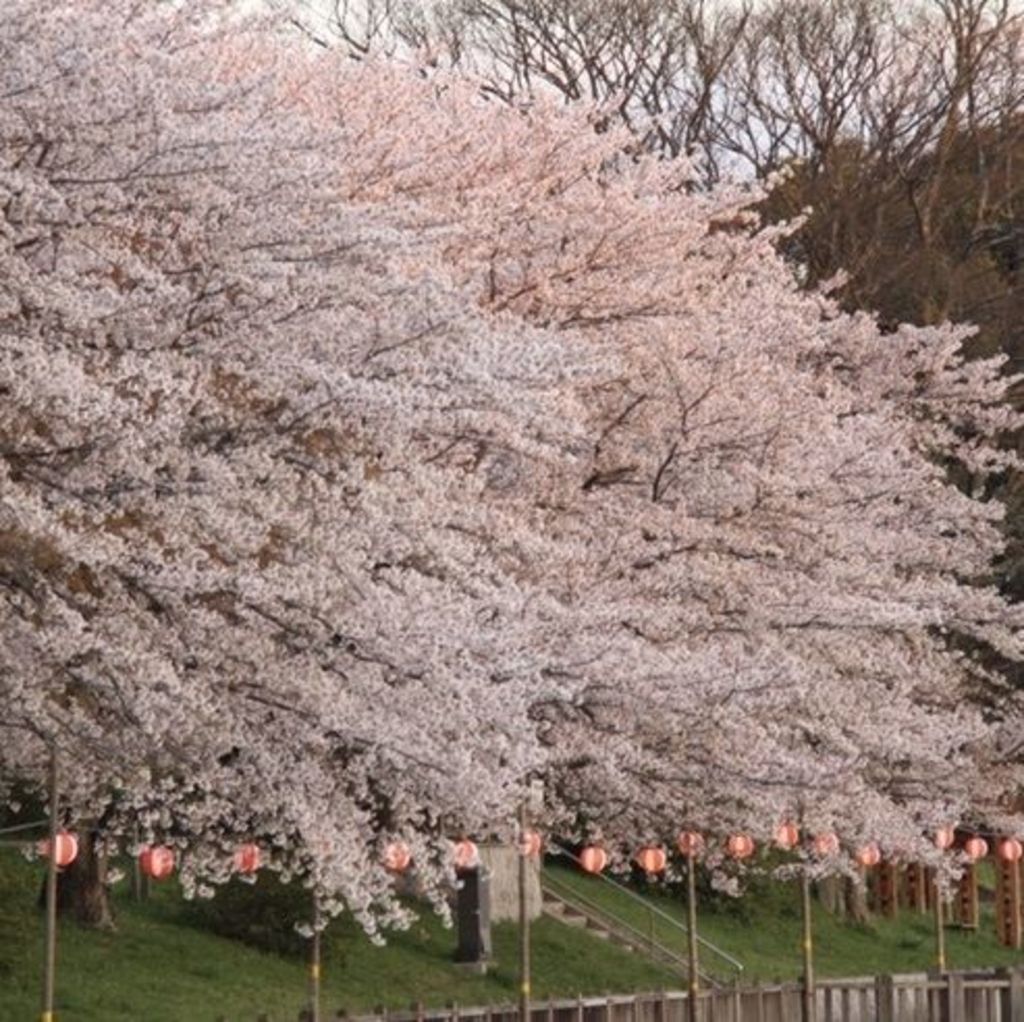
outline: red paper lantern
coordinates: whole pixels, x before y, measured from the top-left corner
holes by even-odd
[[[691,831],[683,831],[678,835],[677,842],[677,847],[682,854],[695,857],[701,854],[704,848],[704,838],[700,833]]]
[[[934,842],[937,848],[941,850],[947,850],[953,846],[955,839],[955,831],[953,827],[942,827],[937,830],[934,837]]]
[[[858,864],[863,867],[868,868],[878,865],[881,860],[881,852],[877,842],[870,842],[857,850],[855,857]]]
[[[748,834],[733,834],[728,838],[726,847],[729,854],[733,857],[740,860],[750,857],[754,852],[755,848],[755,844],[753,840]]]
[[[139,855],[139,863],[143,872],[150,877],[157,880],[165,879],[171,875],[175,866],[175,855],[173,850],[165,846],[146,846]]]
[[[75,834],[65,831],[59,831],[56,836],[56,865],[61,868],[68,866],[76,859],[78,852],[78,840]],[[38,847],[39,854],[46,859],[50,857],[50,840],[48,838],[39,842]]]
[[[792,822],[787,822],[780,825],[776,830],[774,836],[774,841],[777,847],[783,850],[792,850],[799,842],[799,830]]]
[[[581,851],[579,857],[579,861],[582,868],[589,873],[597,874],[603,871],[607,863],[607,854],[605,850],[598,846],[588,846]]]
[[[661,873],[667,866],[667,856],[665,851],[662,847],[647,846],[640,849],[635,856],[635,862],[648,874],[654,874]]]
[[[478,868],[480,861],[478,846],[472,841],[465,839],[456,843],[453,855],[456,870],[469,870]]]
[[[967,840],[964,847],[968,859],[973,862],[983,858],[987,855],[989,850],[988,843],[982,838],[976,836]]]
[[[243,874],[252,874],[258,871],[261,865],[262,855],[260,847],[254,843],[247,843],[240,846],[234,853],[233,862],[236,871]]]
[[[530,858],[539,856],[543,846],[542,837],[540,833],[534,830],[526,830],[520,838],[519,847],[520,854]]]
[[[1004,861],[1014,863],[1020,860],[1024,854],[1024,846],[1019,840],[1012,838],[1008,838],[999,842],[997,848],[997,853],[1000,859]]]
[[[840,846],[838,838],[834,833],[828,832],[824,832],[815,836],[813,844],[815,853],[820,857],[827,857],[836,855],[839,851]]]
[[[387,846],[384,853],[383,862],[386,869],[392,872],[399,873],[403,872],[410,866],[412,855],[409,848],[403,841],[394,841]]]

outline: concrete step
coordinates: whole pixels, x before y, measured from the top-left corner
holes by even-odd
[[[682,968],[682,961],[679,956],[637,941],[635,937],[626,932],[610,931],[596,919],[589,918],[550,892],[543,891],[542,906],[544,913],[557,919],[567,925],[586,929],[595,936],[634,954],[641,955],[668,967],[674,969]]]
[[[556,898],[546,896],[542,901],[542,910],[549,915],[568,925],[581,928],[588,926],[588,920],[586,916]]]
[[[580,928],[585,928],[592,934],[600,939],[605,940],[631,953],[640,953],[641,949],[627,937],[610,930],[595,920],[589,918],[555,896],[545,893],[542,899],[542,908],[544,913],[557,919],[564,924]]]
[[[565,924],[579,928],[587,928],[588,924],[586,917],[572,913],[564,913],[561,917],[561,921]]]

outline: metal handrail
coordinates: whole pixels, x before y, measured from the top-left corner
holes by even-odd
[[[643,906],[649,911],[688,936],[689,930],[687,926],[624,885],[601,873],[595,874],[599,879]],[[744,972],[744,966],[739,960],[703,937],[698,932],[697,937],[698,945],[727,962],[738,975]],[[576,855],[563,846],[554,841],[549,841],[549,847],[553,854],[566,856],[582,868],[580,860]]]
[[[688,964],[684,956],[671,948],[665,946],[608,910],[580,894],[562,881],[553,879],[549,872],[542,877],[542,888],[546,889],[563,903],[580,912],[616,933],[645,948],[651,955],[664,963],[682,967],[683,974],[688,974]],[[711,986],[718,986],[717,977],[698,969],[698,976]]]

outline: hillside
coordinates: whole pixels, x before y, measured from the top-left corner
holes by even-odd
[[[173,882],[157,886],[148,903],[134,904],[123,881],[115,889],[118,932],[102,935],[62,924],[58,958],[58,1017],[64,1022],[175,1022],[226,1019],[248,1022],[265,1013],[272,1021],[293,1022],[304,1001],[303,943],[290,926],[300,911],[302,893],[262,877],[255,887],[234,884],[211,902],[185,903]],[[353,1013],[383,1005],[404,1008],[418,1000],[431,1005],[513,1002],[516,995],[516,927],[506,924],[494,927],[495,965],[486,977],[467,975],[451,962],[455,934],[426,913],[410,931],[392,935],[384,948],[373,947],[348,919],[339,920],[327,931],[324,955],[324,1007],[331,1012],[344,1008]],[[537,998],[679,986],[680,978],[570,926],[545,918],[534,926],[534,987]],[[702,934],[743,961],[747,979],[793,978],[799,974],[800,921],[795,890],[785,884],[758,883],[747,897],[735,901],[719,900],[699,917]],[[41,916],[36,906],[42,869],[9,852],[0,856],[0,1019],[27,1019],[37,1011],[42,949]],[[845,926],[816,908],[816,961],[821,977],[928,969],[933,962],[931,917],[905,914],[895,921],[877,921],[867,926]],[[948,955],[952,967],[1011,964],[1020,954],[997,946],[987,913],[978,934],[948,931]],[[556,876],[646,931],[652,923],[647,910],[606,883],[556,866]],[[680,899],[655,887],[644,891],[658,908],[679,921],[684,917]],[[655,917],[657,939],[684,952],[684,934]]]
[[[209,1022],[222,1018],[251,1022],[264,1012],[271,1020],[293,1022],[304,1002],[306,975],[301,952],[302,942],[291,928],[301,892],[283,890],[263,876],[254,888],[237,884],[212,902],[184,903],[173,881],[156,886],[149,902],[134,905],[123,881],[114,888],[119,930],[105,935],[62,923],[58,953],[58,1018],[63,1022]],[[385,948],[373,947],[348,918],[331,925],[324,941],[324,1009],[370,1010],[378,1004],[405,1008],[418,999],[427,1004],[512,1002],[517,990],[516,927],[504,924],[494,927],[495,965],[486,977],[467,975],[452,963],[456,935],[427,912],[410,931],[391,935]],[[538,997],[575,995],[580,992],[625,991],[676,985],[670,973],[569,926],[543,918],[534,927],[534,988]],[[38,1011],[43,942],[42,917],[36,906],[43,869],[8,852],[0,856],[0,1020],[31,1019]],[[215,931],[235,928],[250,942],[218,935]]]
[[[702,936],[743,962],[747,980],[791,979],[800,975],[802,935],[798,892],[795,885],[756,879],[747,895],[738,899],[719,897],[699,911],[698,928]],[[819,978],[920,971],[934,967],[934,924],[932,915],[903,912],[894,920],[874,918],[866,925],[840,923],[815,902],[814,911],[815,964]],[[1020,962],[1020,953],[1000,946],[996,939],[991,904],[983,900],[981,925],[976,933],[947,926],[947,961],[950,969],[1008,965]],[[650,932],[651,915],[641,906],[603,881],[563,867],[555,867],[559,879],[597,903],[613,911],[642,932]],[[685,904],[677,893],[668,893],[661,883],[638,887],[653,905],[682,925],[685,919]],[[685,953],[685,932],[654,916],[654,935],[659,942]],[[714,957],[705,955],[708,967],[716,971]]]

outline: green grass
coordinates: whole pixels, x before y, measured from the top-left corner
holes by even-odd
[[[63,1022],[210,1022],[220,1019],[254,1022],[259,1015],[294,1022],[305,1000],[304,944],[291,929],[305,896],[262,875],[255,888],[232,884],[211,902],[184,902],[174,882],[157,885],[149,902],[135,905],[122,885],[115,889],[118,932],[103,935],[62,922],[58,958],[58,1018]],[[426,910],[410,931],[391,935],[387,948],[373,947],[347,917],[333,923],[325,937],[323,1005],[328,1015],[343,1007],[353,1014],[381,1005],[405,1009],[418,1000],[427,1005],[513,1003],[517,987],[517,930],[507,923],[494,927],[495,965],[486,977],[467,975],[451,962],[456,936]],[[743,899],[705,898],[698,921],[703,935],[744,961],[746,979],[795,978],[801,970],[798,892],[793,885],[760,880]],[[545,918],[533,926],[533,989],[538,999],[610,991],[648,990],[681,985],[678,976],[570,927]],[[0,1021],[30,1019],[37,1015],[42,953],[42,918],[36,906],[43,868],[10,853],[0,854]],[[932,917],[904,913],[896,920],[877,920],[862,926],[843,925],[815,906],[816,966],[821,977],[925,970],[933,964]],[[1019,963],[1023,955],[997,945],[990,907],[985,905],[978,933],[947,930],[949,964],[954,969]],[[652,922],[646,909],[601,881],[558,866],[548,866],[548,872],[647,932]],[[644,893],[663,911],[681,922],[685,913],[679,894],[654,883]],[[684,954],[685,935],[655,917],[655,937]]]
[[[698,933],[743,962],[747,979],[794,979],[802,972],[802,930],[798,890],[795,884],[757,880],[749,894],[736,900],[718,896],[699,910]],[[934,967],[934,917],[903,912],[894,920],[873,918],[868,925],[842,924],[815,902],[813,912],[815,967],[820,978],[922,971]],[[947,962],[949,969],[1020,964],[1024,955],[997,943],[991,905],[982,904],[981,924],[976,932],[946,928]],[[548,868],[550,873],[591,900],[611,910],[645,933],[650,931],[651,917],[647,910],[601,880],[558,866]],[[682,924],[685,920],[685,907],[677,890],[669,894],[660,882],[646,886],[645,898]],[[685,954],[686,933],[654,917],[654,937],[660,942]],[[728,966],[702,950],[702,965],[717,975],[728,975]]]
[[[133,905],[122,883],[116,889],[117,933],[105,934],[84,930],[70,923],[61,923],[58,954],[57,1017],[63,1022],[209,1022],[222,1018],[251,1022],[264,1012],[271,1020],[295,1020],[304,1003],[306,972],[301,955],[272,953],[213,933],[197,924],[210,921],[203,906],[183,902],[173,882],[166,882],[145,905]],[[456,935],[426,910],[411,930],[390,936],[387,948],[373,947],[349,918],[334,922],[326,934],[323,970],[323,1005],[328,1015],[343,1007],[353,1013],[380,1005],[407,1008],[415,1001],[437,1006],[454,999],[464,1005],[515,1001],[517,988],[517,927],[503,923],[493,928],[495,965],[486,977],[467,975],[452,963]],[[672,974],[575,929],[545,918],[533,926],[533,987],[538,998],[610,991],[646,990],[675,985]],[[43,868],[6,853],[0,856],[0,1017],[4,1022],[37,1017],[43,942],[42,917],[36,906]],[[293,916],[284,909],[280,930],[289,943]],[[253,898],[255,889],[239,886],[229,897],[242,901]]]

